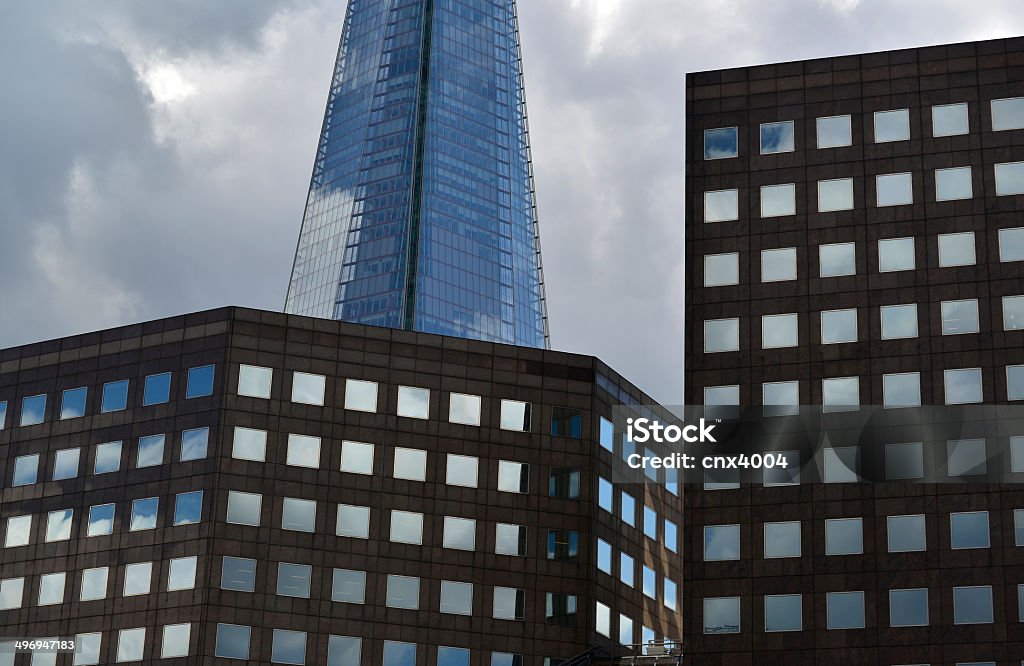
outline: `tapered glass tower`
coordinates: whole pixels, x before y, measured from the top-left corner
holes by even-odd
[[[515,6],[515,0],[349,0],[288,292],[286,312],[535,347],[547,347],[547,321]]]

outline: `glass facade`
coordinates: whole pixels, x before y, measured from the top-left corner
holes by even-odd
[[[534,347],[547,347],[547,323],[514,0],[395,0],[389,3],[349,2],[289,288],[286,312]]]

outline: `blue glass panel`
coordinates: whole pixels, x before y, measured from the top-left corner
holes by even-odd
[[[738,145],[737,128],[733,127],[732,128],[708,129],[704,131],[704,159],[706,160],[736,157],[738,154]]]
[[[145,377],[143,405],[146,406],[165,403],[169,401],[171,380],[171,373],[162,373]]]
[[[437,666],[469,666],[470,650],[463,648],[459,648],[438,646]]]
[[[205,366],[189,368],[187,378],[186,399],[194,398],[212,395],[213,391],[213,385],[215,374],[215,365],[207,365]]]
[[[203,496],[203,491],[196,491],[177,494],[175,504],[174,525],[182,525],[198,523],[201,519]]]
[[[62,420],[82,417],[85,414],[86,402],[88,391],[87,386],[63,391],[62,397],[60,419]]]
[[[46,394],[33,396],[24,398],[22,402],[22,409],[20,421],[20,426],[27,426],[41,424],[44,420],[46,404]]]
[[[121,380],[104,384],[102,392],[101,403],[101,413],[125,410],[127,406],[127,400],[129,380]]]

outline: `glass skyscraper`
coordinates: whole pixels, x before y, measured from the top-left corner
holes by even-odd
[[[287,297],[286,312],[534,347],[547,347],[548,340],[542,269],[514,0],[349,0]]]

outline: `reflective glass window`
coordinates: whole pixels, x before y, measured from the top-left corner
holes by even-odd
[[[1024,261],[1024,227],[1014,228],[998,229],[998,235],[1000,262]]]
[[[848,446],[846,447],[827,447],[822,450],[824,467],[824,483],[853,483],[859,481],[858,477],[860,449],[856,446]]]
[[[184,657],[188,656],[191,632],[191,623],[166,624],[163,629],[160,658],[169,658]]]
[[[899,141],[910,139],[909,109],[899,109],[886,111],[877,111],[873,113],[874,127],[874,138],[876,143]]]
[[[197,556],[187,556],[189,557],[173,558],[169,561],[167,591],[173,591],[191,589],[195,588],[197,569]]]
[[[237,390],[238,395],[266,399],[270,399],[273,374],[273,369],[264,367],[241,364],[239,368],[239,376]]]
[[[765,632],[802,631],[802,596],[798,594],[790,594],[788,595],[765,595],[764,600],[765,624]]]
[[[449,516],[445,516],[443,522],[443,534],[442,544],[444,548],[471,551],[475,549],[476,521],[472,519]]]
[[[66,572],[58,572],[56,573],[44,574],[40,576],[39,583],[39,592],[37,602],[37,606],[42,606],[59,604],[63,602],[66,583]]]
[[[165,437],[164,434],[139,437],[136,461],[136,467],[141,468],[163,464],[164,453]]]
[[[891,174],[876,175],[876,206],[881,207],[900,205],[905,205],[913,203],[913,189],[911,173],[895,173]]]
[[[472,615],[472,607],[473,587],[472,583],[442,580],[440,588],[440,605],[439,609],[441,613],[461,615]]]
[[[336,535],[354,538],[369,538],[370,507],[339,504],[336,527]]]
[[[529,465],[523,463],[508,461],[499,461],[498,474],[498,490],[503,492],[522,493],[528,492],[529,488]]]
[[[995,164],[994,169],[996,185],[996,195],[1001,196],[1016,195],[1024,193],[1024,162],[1012,162],[1008,163]]]
[[[326,377],[322,375],[294,371],[292,377],[291,402],[316,406],[323,406],[325,402],[326,382]]]
[[[331,598],[333,602],[362,604],[365,602],[366,572],[335,568],[333,572],[332,587],[332,594]]]
[[[530,430],[530,425],[531,407],[530,403],[512,400],[502,399],[500,405],[500,429],[525,432]]]
[[[1011,401],[1015,401],[1024,399],[1024,365],[1008,365],[1006,368],[1007,394],[1007,399]]]
[[[725,253],[704,256],[704,287],[734,285],[739,283],[739,253]]]
[[[737,157],[738,153],[738,129],[735,127],[727,127],[729,128],[704,129],[704,159],[708,160]]]
[[[703,393],[705,406],[732,406],[739,405],[739,385],[729,385],[727,386],[717,386],[705,387]]]
[[[45,539],[46,542],[50,542],[66,540],[70,539],[71,535],[74,509],[62,509],[48,512]]]
[[[920,374],[916,372],[910,373],[900,373],[884,374],[882,378],[883,382],[883,403],[886,408],[921,406]]]
[[[285,530],[313,533],[315,529],[316,515],[316,501],[286,497],[283,501],[282,519],[281,528]]]
[[[973,195],[971,166],[941,169],[935,170],[936,201],[944,201],[970,199]]]
[[[470,662],[470,650],[466,648],[457,648],[453,647],[439,646],[437,656],[437,666],[469,666]]]
[[[62,394],[60,417],[61,420],[77,418],[81,417],[85,415],[86,404],[88,391],[87,387],[76,388],[64,390]]]
[[[378,386],[376,382],[352,379],[346,379],[345,400],[345,409],[350,410],[368,412],[377,412]]]
[[[29,544],[31,535],[32,521],[32,515],[24,515],[22,516],[12,516],[6,519],[6,525],[4,543],[5,548],[24,546]]]
[[[115,515],[115,503],[107,503],[109,504],[94,505],[89,508],[88,517],[87,536],[90,537],[112,534]]]
[[[20,608],[23,602],[25,578],[14,578],[0,579],[0,610],[6,610]]]
[[[190,399],[212,395],[215,372],[215,365],[207,365],[189,368],[187,372],[186,393],[186,399]]]
[[[122,447],[122,442],[116,441],[97,445],[94,466],[94,474],[101,474],[119,471]]]
[[[21,415],[19,425],[22,426],[29,426],[43,423],[45,413],[47,397],[45,394],[32,396],[23,398]]]
[[[447,454],[446,475],[446,484],[451,485],[476,488],[478,485],[478,477],[479,461],[476,457],[453,454]]]
[[[928,591],[925,587],[917,589],[895,589],[889,591],[890,621],[890,627],[928,626]]]
[[[1024,330],[1024,296],[1002,296],[1003,330]]]
[[[847,115],[820,117],[816,119],[816,143],[818,149],[847,146],[852,145],[851,117]]]
[[[152,572],[153,566],[152,562],[141,562],[126,565],[123,587],[123,595],[127,597],[148,594],[151,588]]]
[[[525,526],[501,523],[497,523],[495,531],[496,538],[495,545],[495,554],[517,556],[525,556],[527,545],[527,530]]]
[[[116,658],[117,662],[129,662],[142,660],[146,643],[146,627],[126,629],[119,630],[118,634],[117,653]]]
[[[288,436],[286,460],[287,465],[318,469],[320,461],[321,441],[319,437],[291,433]]]
[[[760,186],[760,213],[762,218],[796,215],[795,185],[791,183],[766,186]]]
[[[416,610],[419,606],[420,578],[388,574],[386,586],[386,605],[389,607]]]
[[[991,100],[991,105],[992,127],[993,131],[1000,131],[1024,128],[1024,97],[1015,97],[1013,98],[1004,98]]]
[[[167,403],[170,398],[171,372],[146,376],[144,382],[144,387],[143,406]]]
[[[429,411],[430,393],[429,389],[423,388],[404,386],[399,386],[398,391],[397,414],[402,417],[421,419],[427,419],[429,416]]]
[[[480,396],[458,393],[449,393],[449,422],[474,426],[480,426],[481,408],[482,401]]]
[[[38,482],[38,473],[40,454],[17,456],[14,461],[14,468],[11,487],[15,487],[34,484]]]
[[[426,465],[427,455],[426,451],[399,447],[395,449],[394,457],[393,472],[394,478],[418,481],[424,481],[426,474]]]
[[[783,122],[764,123],[760,124],[760,155],[789,152],[794,151],[795,141],[794,121],[781,121]]]
[[[245,660],[249,659],[249,648],[251,632],[251,627],[238,625],[219,623],[216,630],[215,657]]]
[[[902,238],[882,239],[878,241],[879,272],[890,272],[906,270],[913,270],[915,266],[915,245],[913,236]]]
[[[925,515],[899,515],[887,516],[887,532],[888,552],[913,552],[926,550],[926,526]]]
[[[817,181],[818,212],[827,212],[854,209],[854,201],[853,178],[848,178],[835,179]]]
[[[956,512],[950,514],[951,544],[952,549],[967,549],[990,548],[990,540],[989,515],[987,511],[975,511],[971,512]]]
[[[86,601],[102,599],[106,597],[106,593],[109,574],[108,567],[93,568],[85,569],[82,575],[79,599],[81,601]]]
[[[940,137],[967,134],[969,130],[968,109],[966,102],[956,104],[938,105],[932,106],[932,137]]]
[[[780,248],[761,251],[761,282],[769,282],[793,280],[797,279],[796,248]]]
[[[569,499],[578,499],[580,488],[579,470],[568,468],[556,468],[551,470],[549,474],[548,495],[550,497]]]
[[[620,517],[623,522],[632,527],[636,527],[636,504],[633,496],[624,492],[620,492]]]
[[[861,590],[854,592],[831,592],[826,594],[827,628],[831,630],[840,629],[855,629],[864,628],[865,623],[864,594]]]
[[[709,525],[704,527],[704,561],[713,561],[736,560],[740,559],[740,525]]]
[[[228,523],[253,526],[259,526],[262,504],[262,495],[237,491],[229,491],[226,519]]]
[[[762,316],[762,349],[793,347],[798,345],[798,315],[794,313]]]
[[[976,263],[975,240],[973,231],[962,233],[938,234],[939,267],[945,267],[972,265]]]
[[[765,559],[801,557],[801,521],[787,521],[785,522],[764,522],[764,555]]]
[[[909,443],[889,443],[885,445],[885,457],[886,479],[891,480],[898,480],[924,478],[923,444],[920,442],[911,442]]]
[[[158,497],[133,500],[130,521],[130,531],[134,531],[152,529],[156,528],[159,503]]]
[[[273,629],[271,662],[275,663],[296,665],[297,664],[305,664],[306,632],[280,629]]]
[[[419,513],[394,510],[391,511],[390,534],[390,541],[399,543],[422,544],[423,534],[423,514]]]
[[[328,644],[327,666],[360,666],[361,660],[361,639],[356,637],[330,635]],[[415,666],[412,663],[408,666]]]
[[[103,384],[101,399],[101,413],[107,413],[126,409],[129,384],[129,380],[120,380]]]
[[[834,344],[852,342],[856,342],[858,338],[857,323],[857,309],[842,309],[838,310],[822,311],[820,320],[821,326],[821,344]]]
[[[861,518],[843,518],[841,519],[826,519],[825,523],[826,555],[846,555],[863,553],[863,526]]]
[[[993,622],[992,586],[966,586],[953,588],[954,624],[958,625],[969,624],[989,624]]]
[[[851,275],[856,274],[855,243],[838,243],[836,244],[825,244],[819,246],[819,277],[829,277]]]
[[[71,448],[57,451],[55,455],[55,463],[53,473],[53,480],[61,480],[78,477],[80,457],[80,448]]]
[[[278,565],[278,572],[276,588],[276,595],[303,598],[309,598],[310,590],[312,569],[310,565],[281,562]]]
[[[416,660],[416,645],[412,643],[407,643],[391,641],[384,641],[383,658],[383,666],[415,666]]]
[[[257,563],[255,559],[225,556],[222,560],[221,589],[245,592],[253,592],[255,588],[256,571]]]
[[[738,189],[725,189],[727,190],[708,191],[704,193],[704,223],[710,223],[737,220],[739,216]]]
[[[740,597],[720,597],[718,598],[705,598],[703,602],[703,630],[705,634],[727,634],[740,632]]]
[[[232,458],[258,462],[264,462],[266,458],[267,432],[263,430],[259,430],[235,426],[233,431],[232,452]]]
[[[983,400],[981,368],[966,368],[964,369],[952,369],[944,370],[944,386],[945,404],[956,404],[979,403]]]
[[[82,633],[76,634],[74,638],[75,644],[73,662],[74,666],[82,666],[99,664],[100,652],[102,637],[102,632],[96,632],[92,633]],[[13,666],[13,658],[6,666]],[[4,663],[1,658],[0,663]]]
[[[822,402],[824,411],[842,411],[860,406],[859,387],[859,377],[842,377],[822,379]]]
[[[704,353],[710,353],[736,351],[739,347],[739,321],[736,317],[731,319],[708,320],[704,321]]]
[[[941,323],[941,329],[942,335],[952,335],[978,333],[980,325],[977,299],[967,299],[963,300],[942,301],[940,305]]]

